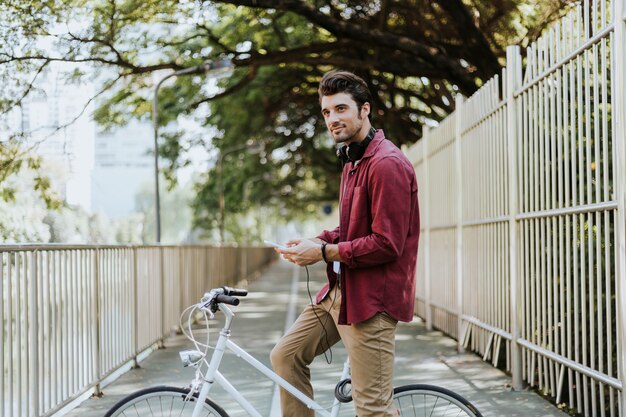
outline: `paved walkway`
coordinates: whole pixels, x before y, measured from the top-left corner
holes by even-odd
[[[411,383],[428,383],[443,386],[457,392],[472,402],[482,413],[484,417],[566,417],[567,415],[531,391],[511,391],[509,377],[471,353],[457,354],[455,341],[436,331],[428,331],[422,321],[416,318],[411,324],[399,324],[397,335],[396,385]],[[233,340],[262,362],[269,365],[269,352],[284,330],[286,321],[294,320],[288,310],[291,303],[295,308],[296,315],[309,300],[305,270],[294,267],[283,261],[279,261],[266,270],[260,278],[249,285],[249,294],[236,309],[236,317],[232,328]],[[191,346],[182,335],[167,339],[165,349],[158,350],[140,363],[141,368],[130,371],[103,389],[104,397],[89,399],[67,415],[74,417],[102,417],[108,408],[124,396],[140,388],[162,384],[185,387],[193,377],[193,369],[183,368],[178,358],[178,351]],[[222,371],[264,416],[269,416],[275,391],[272,383],[255,370],[228,353],[222,363]],[[312,374],[317,399],[323,405],[331,406],[334,384],[338,381],[346,355],[341,343],[332,349],[332,364],[328,365],[322,356],[312,364]],[[219,388],[215,388],[210,396],[233,417],[248,415]],[[311,292],[313,296],[324,280],[324,271],[317,266],[309,269]],[[211,322],[211,343],[216,342],[220,321]],[[341,416],[354,416],[353,406],[349,404],[342,409]]]

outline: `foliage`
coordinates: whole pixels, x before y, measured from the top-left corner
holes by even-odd
[[[3,190],[26,190],[26,192],[18,192],[8,191],[10,195],[7,201],[0,201],[0,242],[5,243],[38,242],[47,242],[50,237],[49,228],[43,222],[47,212],[46,204],[37,193],[33,191],[35,174],[27,169],[20,169],[20,175],[10,175],[2,182]]]
[[[70,207],[65,205],[59,209],[48,211],[43,221],[49,227],[50,233],[50,243],[95,244],[102,244],[125,243],[124,241],[120,242],[117,238],[117,229],[120,227],[114,223],[113,224],[101,214],[90,214],[80,207]]]
[[[30,173],[29,177],[30,181],[29,189],[35,189],[48,208],[58,208],[61,203],[59,196],[51,189],[50,180],[44,173],[41,164],[41,158],[23,152],[16,137],[13,137],[4,142],[0,142],[0,201],[11,202],[16,201],[16,196],[18,192],[18,186],[21,182],[13,180],[16,176],[23,175],[26,170]]]
[[[336,199],[338,166],[318,112],[316,85],[321,75],[330,68],[340,67],[355,71],[367,81],[374,94],[373,123],[399,145],[417,142],[424,124],[437,122],[454,109],[454,94],[470,94],[501,69],[507,44],[527,44],[539,35],[537,28],[561,15],[573,0],[498,0],[494,1],[472,0],[365,0],[225,0],[221,1],[131,0],[13,0],[0,4],[0,20],[10,23],[0,29],[0,80],[11,87],[0,93],[0,113],[15,106],[37,86],[33,81],[52,61],[92,62],[99,88],[99,107],[93,117],[105,127],[125,123],[131,118],[149,118],[154,82],[174,70],[192,67],[211,59],[229,56],[236,69],[214,89],[203,74],[179,77],[163,86],[159,97],[159,123],[163,126],[174,123],[179,115],[193,116],[219,133],[211,139],[177,132],[163,137],[160,148],[169,160],[165,171],[172,182],[174,169],[186,164],[182,157],[192,144],[201,143],[208,149],[225,151],[251,140],[262,141],[267,148],[262,154],[231,154],[224,168],[226,204],[229,213],[242,211],[245,179],[271,174],[271,181],[256,181],[249,186],[255,205],[275,205],[289,218],[315,211],[322,203]],[[213,168],[197,186],[198,196],[194,201],[195,225],[210,230],[218,226],[216,173]],[[67,75],[75,83],[89,76],[78,70]]]

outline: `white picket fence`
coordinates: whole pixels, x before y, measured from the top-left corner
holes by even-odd
[[[408,150],[421,184],[422,235],[418,263],[417,313],[431,325],[458,339],[460,349],[469,349],[511,372],[515,389],[528,383],[586,416],[626,416],[626,397],[622,393],[626,370],[626,230],[625,225],[626,123],[626,0],[586,1],[544,32],[543,36],[526,50],[525,61],[518,46],[507,48],[507,67],[467,100],[458,97],[456,111],[434,129],[425,131],[423,139]]]
[[[28,417],[49,416],[94,394],[162,342],[179,323],[179,317],[184,308],[198,301],[205,291],[217,286],[232,285],[273,261],[277,255],[271,248],[257,247],[244,248],[200,246],[72,246],[50,245],[0,245],[0,315],[2,336],[0,346],[0,417]]]

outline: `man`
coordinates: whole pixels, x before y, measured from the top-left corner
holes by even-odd
[[[329,131],[336,143],[344,145],[338,153],[344,160],[340,196],[340,226],[331,231],[325,231],[316,238],[289,240],[287,249],[276,249],[285,259],[302,266],[326,261],[328,282],[316,296],[316,305],[309,305],[272,351],[271,360],[276,372],[303,392],[313,398],[308,365],[318,356],[341,339],[346,347],[351,365],[352,393],[358,417],[389,417],[397,415],[392,399],[392,383],[395,347],[394,339],[397,321],[412,321],[415,287],[415,271],[419,233],[418,187],[413,167],[401,151],[386,138],[383,131],[373,129],[369,120],[372,98],[366,83],[356,75],[345,71],[331,71],[323,76],[318,89],[322,113]],[[313,416],[315,412],[281,389],[281,404],[284,417]]]

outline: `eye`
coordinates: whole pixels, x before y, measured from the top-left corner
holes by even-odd
[[[326,110],[322,111],[322,113],[323,117],[327,118],[329,116],[330,112]]]

